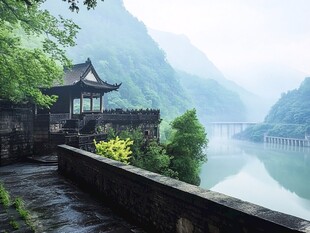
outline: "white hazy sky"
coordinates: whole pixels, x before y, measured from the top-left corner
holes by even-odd
[[[144,22],[146,26],[154,29],[181,34],[185,34],[195,46],[202,50],[217,67],[229,78],[234,80],[240,84],[251,89],[251,85],[260,82],[257,80],[251,80],[243,75],[241,71],[262,63],[279,64],[292,69],[305,73],[306,75],[310,74],[310,0],[189,0],[124,0],[125,8],[140,20]],[[304,77],[300,77],[299,80],[291,80],[296,82],[296,88]]]

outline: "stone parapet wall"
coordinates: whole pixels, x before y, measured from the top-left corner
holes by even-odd
[[[310,222],[288,215],[277,212],[246,202],[214,192],[210,191],[131,166],[101,157],[97,155],[68,146],[64,145],[58,147],[58,155],[59,171],[66,176],[70,178],[89,191],[104,199],[106,203],[110,203],[115,209],[144,226],[150,232],[207,233],[236,233],[243,232],[260,233],[264,232],[281,233],[301,232],[310,233]]]
[[[33,111],[31,106],[27,104],[14,104],[6,101],[0,100],[0,165],[4,165],[18,161],[33,153]]]

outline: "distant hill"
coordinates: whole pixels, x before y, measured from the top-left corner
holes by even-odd
[[[282,94],[281,98],[273,105],[270,111],[266,117],[265,120],[266,123],[279,124],[310,124],[310,76],[303,81],[298,89],[295,89]]]
[[[185,71],[187,73],[199,76],[205,78],[213,79],[220,82],[225,82],[227,81],[223,74],[219,71],[217,67],[211,62],[205,54],[193,45],[191,43],[189,39],[184,35],[179,35],[167,32],[157,31],[159,30],[148,29],[148,31],[151,36],[159,45],[166,53],[167,58],[170,64],[175,68],[179,70]]]
[[[246,114],[247,121],[262,121],[266,114],[271,104],[266,104],[268,101],[264,101],[259,97],[243,88],[232,81],[227,79],[221,72],[209,59],[206,54],[205,54],[192,44],[188,38],[184,35],[178,35],[171,33],[148,29],[149,33],[159,45],[166,53],[168,60],[173,67],[179,70],[185,71],[187,73],[207,79],[214,79],[225,88],[238,94],[245,107],[241,115]]]
[[[245,107],[237,93],[234,92],[227,89],[221,85],[216,81],[212,79],[205,79],[198,76],[189,74],[182,71],[178,72],[181,84],[184,89],[191,98],[195,107],[196,107],[198,116],[205,125],[207,122],[218,121],[245,121]]]
[[[230,71],[231,78],[238,80],[239,77],[249,77],[247,80],[243,79],[243,83],[251,90],[257,94],[265,97],[270,100],[272,106],[278,99],[279,99],[282,93],[292,89],[298,88],[298,86],[303,80],[307,75],[307,74],[283,64],[282,63],[269,62],[263,62],[251,64],[247,64],[247,66],[242,68],[235,71]]]
[[[294,138],[299,138],[303,139],[306,133],[309,134],[310,132],[310,78],[306,78],[301,84],[299,88],[287,92],[282,94],[281,98],[273,105],[270,111],[266,117],[264,123],[248,128],[236,136],[237,139],[248,140],[258,142],[263,142],[264,134],[271,136]]]

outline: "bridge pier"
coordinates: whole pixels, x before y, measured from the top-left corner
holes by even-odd
[[[208,122],[206,127],[209,133],[209,136],[212,137],[228,138],[228,139],[233,137],[235,135],[243,131],[250,126],[256,125],[258,123],[254,122],[210,122],[209,124]]]
[[[309,147],[310,145],[310,141],[308,138],[302,139],[295,138],[291,138],[277,137],[264,135],[264,143],[275,144],[287,146],[298,147]]]

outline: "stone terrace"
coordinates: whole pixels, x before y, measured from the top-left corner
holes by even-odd
[[[83,192],[70,182],[58,174],[56,165],[52,165],[28,163],[21,163],[13,165],[0,167],[0,180],[13,197],[20,196],[26,202],[26,207],[30,212],[33,217],[33,221],[36,228],[36,232],[45,232],[64,233],[68,232],[83,233],[101,232],[104,233],[142,233],[142,230],[134,226],[112,212],[110,208]],[[8,221],[3,214],[0,218],[0,226],[10,226],[4,221]]]

